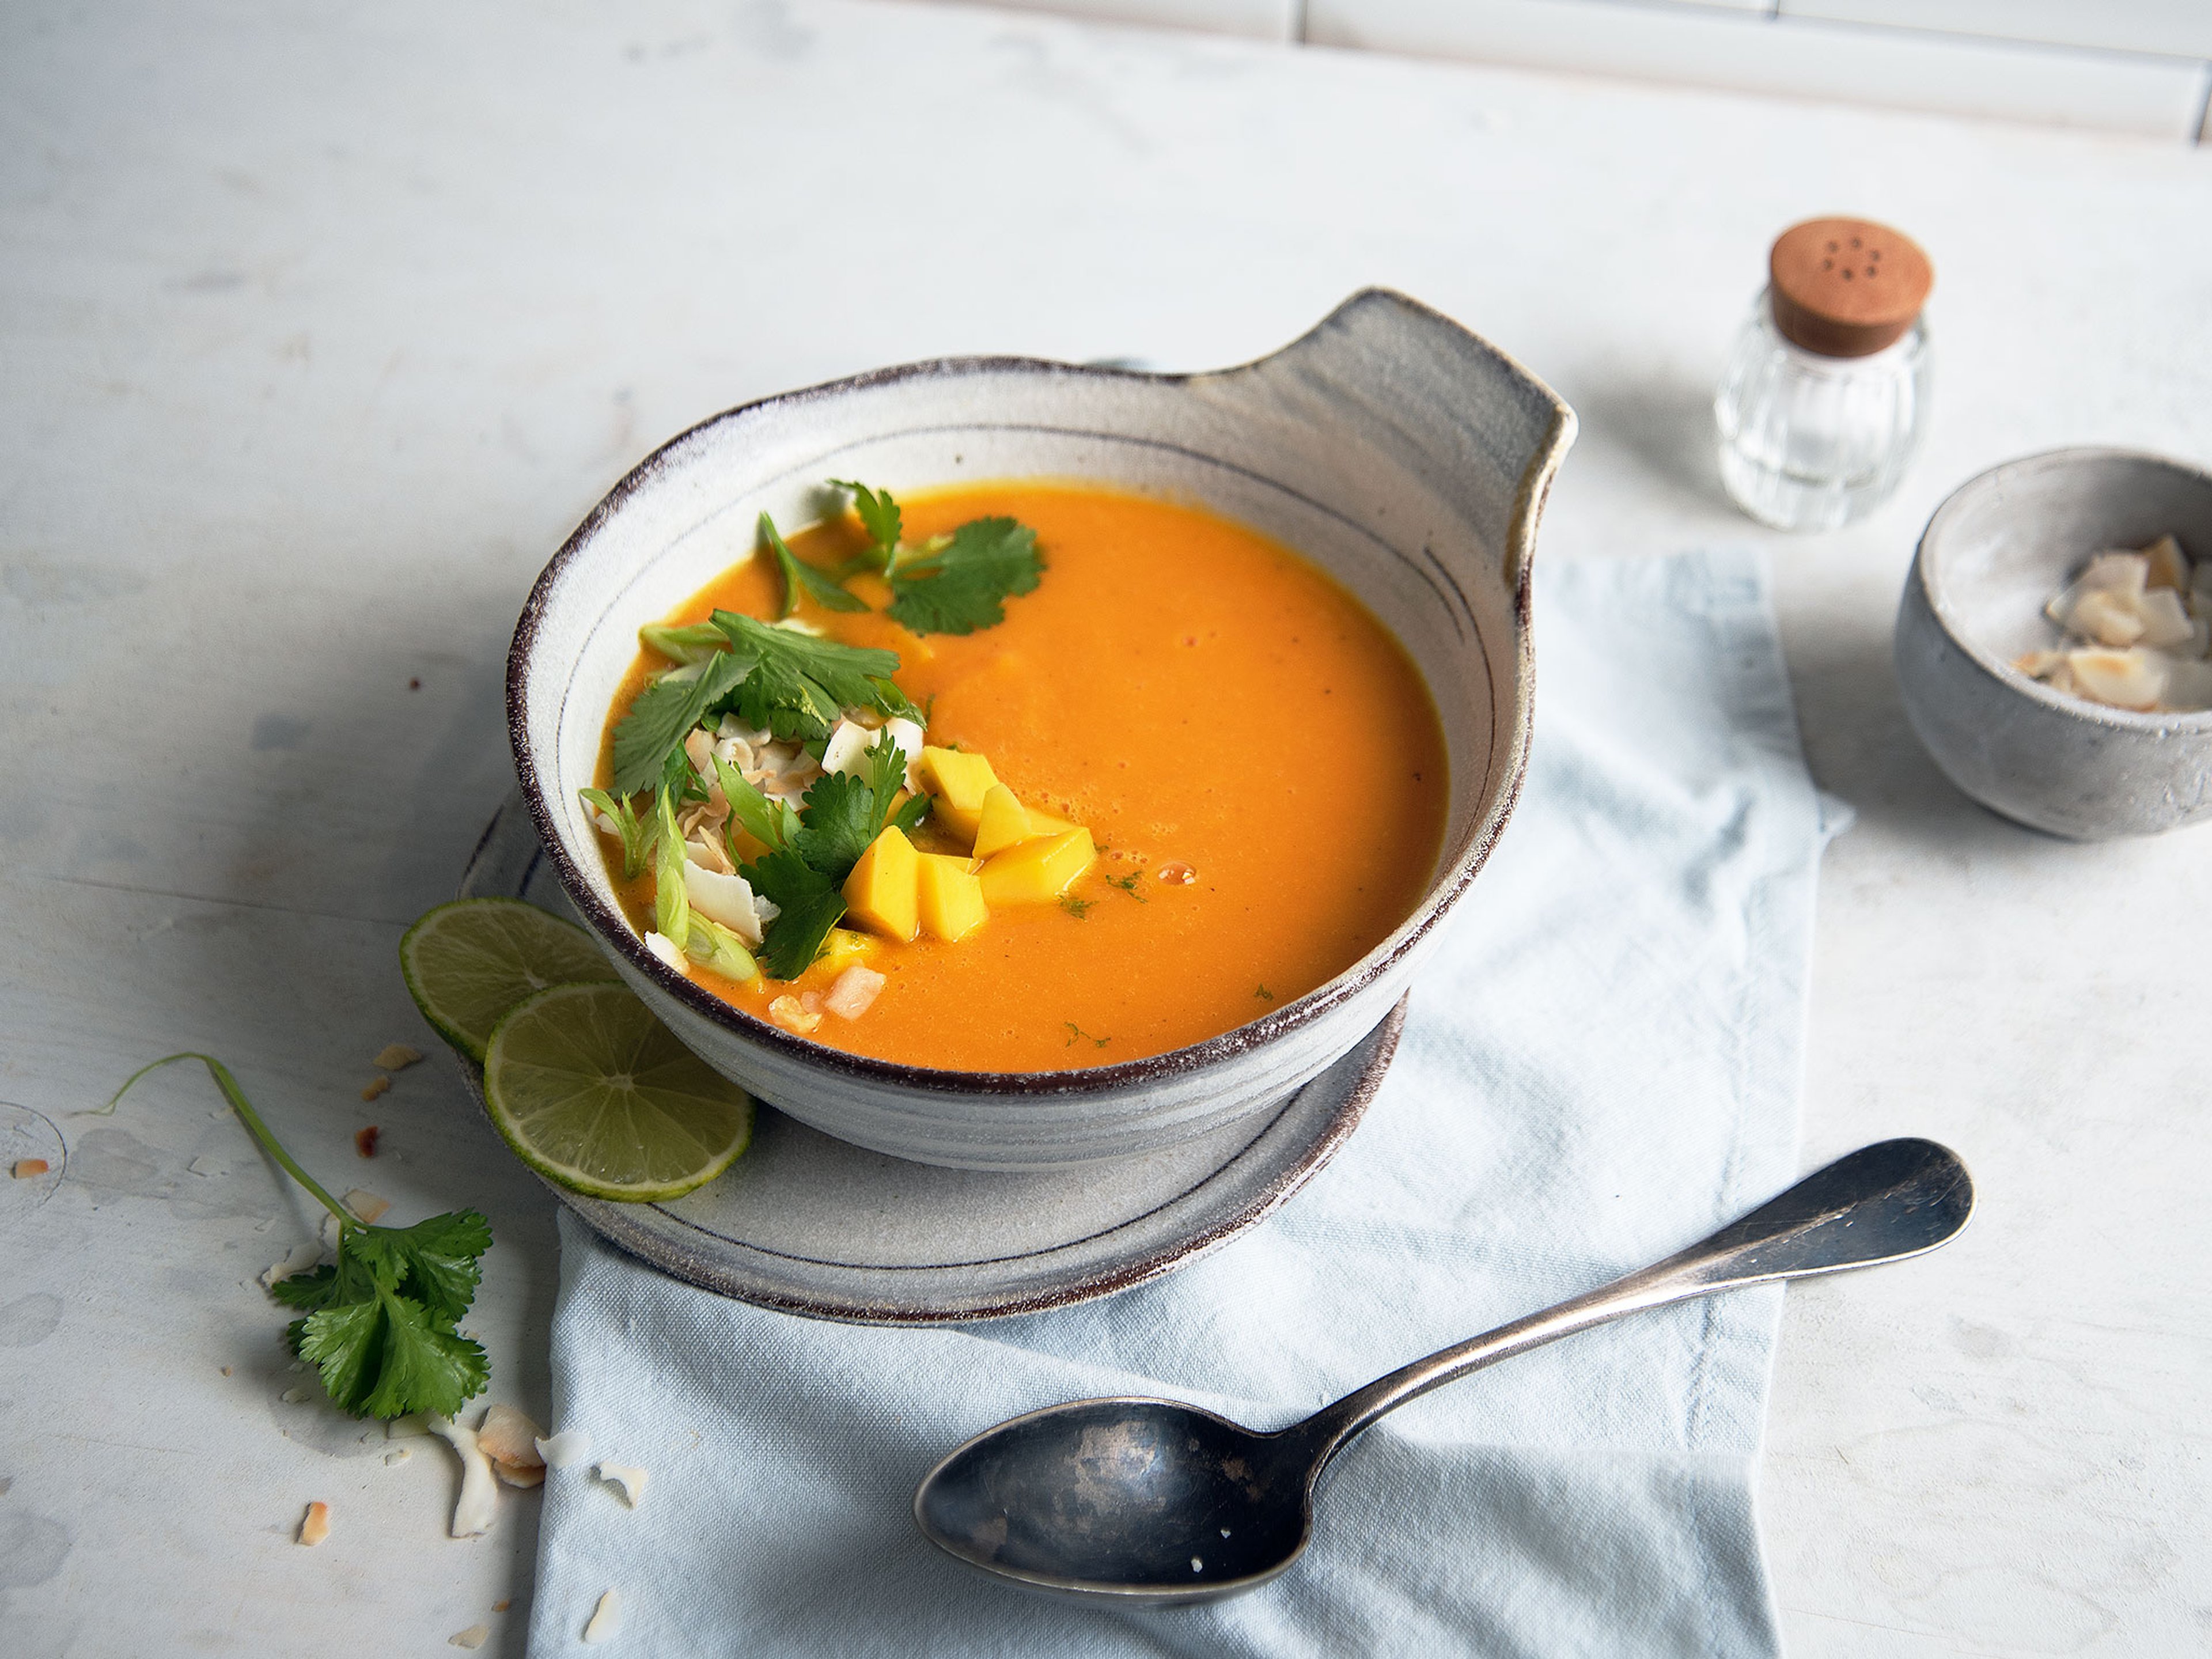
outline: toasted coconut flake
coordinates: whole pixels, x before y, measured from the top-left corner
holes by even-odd
[[[848,718],[840,718],[826,742],[821,764],[825,773],[851,775],[862,777],[866,776],[866,755],[876,734],[866,726]]]
[[[2147,564],[2146,586],[2150,590],[2167,589],[2181,594],[2190,590],[2191,580],[2191,561],[2171,533],[2162,536],[2142,550]]]
[[[2013,667],[2033,678],[2043,679],[2065,664],[2066,657],[2063,651],[2048,650],[2026,652],[2014,660]]]
[[[693,768],[704,781],[710,782],[715,778],[713,763],[714,738],[704,730],[694,728],[685,738],[684,744],[684,750]]]
[[[2143,624],[2139,643],[2162,650],[2179,646],[2193,640],[2194,623],[2178,592],[2160,587],[2147,592],[2135,602],[2136,617]]]
[[[408,1045],[395,1042],[386,1045],[377,1054],[372,1063],[385,1072],[396,1072],[420,1061],[424,1057],[421,1052]]]
[[[2064,624],[2069,629],[2110,647],[2123,648],[2134,645],[2145,633],[2145,623],[2138,610],[2136,597],[2118,591],[2093,590],[2082,595],[2071,610]]]
[[[488,1456],[497,1462],[542,1468],[545,1461],[537,1449],[538,1427],[527,1416],[514,1407],[502,1402],[489,1406],[477,1431],[478,1441]]]
[[[808,1035],[820,1024],[820,1016],[807,1010],[799,998],[786,994],[776,998],[769,1004],[769,1015],[772,1021],[797,1034]]]
[[[15,1161],[11,1167],[12,1178],[19,1180],[28,1179],[48,1173],[51,1166],[47,1159],[37,1158],[23,1158]]]
[[[2077,585],[2085,591],[2104,591],[2139,597],[2145,590],[2151,563],[2146,553],[2126,550],[2112,550],[2094,554],[2078,579]]]
[[[360,1188],[351,1188],[344,1194],[342,1202],[363,1224],[373,1224],[392,1207],[388,1200]]]
[[[613,1638],[620,1631],[622,1602],[617,1592],[611,1588],[604,1592],[582,1633],[582,1640],[588,1644],[597,1644]]]
[[[389,1076],[380,1074],[362,1089],[360,1097],[365,1102],[374,1102],[392,1087],[392,1080]]]
[[[564,1468],[589,1459],[591,1451],[590,1438],[580,1431],[569,1430],[536,1440],[535,1448],[545,1465],[554,1469]]]
[[[857,963],[843,970],[823,1000],[824,1008],[847,1020],[857,1019],[868,1010],[887,981],[884,975]]]
[[[2156,705],[2165,690],[2168,674],[2167,659],[2154,652],[2138,649],[2123,651],[2104,650],[2079,650],[2069,653],[2069,665],[2083,693],[2095,700],[2121,708],[2147,712]]]
[[[328,1504],[317,1499],[309,1503],[298,1528],[297,1543],[309,1547],[319,1545],[328,1538],[330,1528]]]
[[[683,951],[671,939],[656,931],[649,931],[644,936],[643,942],[649,951],[666,965],[688,976],[690,969],[688,959]]]
[[[623,1465],[602,1461],[595,1468],[599,1479],[620,1488],[628,1507],[634,1510],[640,1505],[649,1473],[643,1467]]]
[[[757,896],[750,883],[743,876],[702,868],[697,862],[687,862],[683,872],[687,900],[699,913],[732,930],[748,945],[756,946],[763,942],[764,928]]]
[[[491,1630],[488,1624],[480,1622],[455,1633],[447,1639],[450,1646],[465,1650],[475,1650],[482,1647],[489,1638]]]
[[[295,1246],[282,1261],[273,1265],[260,1275],[260,1281],[265,1289],[272,1286],[280,1280],[309,1270],[320,1262],[322,1252],[319,1243],[311,1242]]]
[[[450,1535],[457,1539],[481,1535],[489,1530],[495,1515],[496,1484],[489,1458],[483,1453],[472,1430],[441,1416],[428,1415],[425,1419],[431,1431],[446,1439],[455,1449],[463,1468],[462,1486],[450,1526]]]
[[[493,1468],[497,1478],[505,1485],[519,1489],[532,1489],[543,1486],[547,1473],[542,1465],[520,1465],[493,1459]]]

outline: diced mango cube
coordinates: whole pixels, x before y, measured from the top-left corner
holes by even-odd
[[[1026,807],[1032,833],[1038,836],[1061,834],[1083,826],[1031,805]]]
[[[868,934],[842,927],[833,927],[826,936],[823,948],[814,964],[834,975],[872,956],[878,948],[878,941]]]
[[[1089,830],[1079,828],[1058,834],[1034,838],[998,854],[986,863],[979,878],[984,900],[992,906],[1054,902],[1094,864],[1097,855]]]
[[[973,842],[973,856],[981,860],[1030,838],[1035,834],[1030,815],[1012,792],[1002,785],[994,785],[984,796]]]
[[[909,942],[916,937],[919,923],[919,854],[900,829],[890,827],[884,829],[855,863],[843,887],[848,917],[854,925],[892,939]]]
[[[950,942],[959,940],[981,925],[989,915],[981,880],[970,860],[942,854],[918,854],[918,921],[921,929],[933,937]]]
[[[935,798],[934,816],[961,838],[972,841],[978,829],[984,796],[998,783],[988,758],[979,754],[925,745],[918,766],[921,782]]]

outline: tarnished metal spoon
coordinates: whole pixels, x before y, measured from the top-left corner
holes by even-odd
[[[969,1440],[939,1463],[918,1486],[913,1510],[924,1535],[963,1562],[1030,1589],[1085,1599],[1160,1605],[1207,1601],[1251,1589],[1289,1569],[1310,1540],[1316,1483],[1336,1455],[1381,1415],[1436,1388],[1523,1351],[1631,1313],[1744,1286],[1895,1261],[1938,1248],[1965,1227],[1974,1201],[1969,1174],[1955,1154],[1930,1141],[1903,1138],[1872,1145],[1832,1164],[1698,1244],[1610,1284],[1403,1367],[1282,1431],[1258,1432],[1188,1404],[1138,1397],[1077,1401],[1013,1419]]]

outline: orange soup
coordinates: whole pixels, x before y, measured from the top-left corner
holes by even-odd
[[[683,963],[693,979],[742,1009],[842,1050],[921,1066],[985,1071],[1045,1071],[1131,1060],[1221,1035],[1322,985],[1402,923],[1427,887],[1442,840],[1448,790],[1443,738],[1425,684],[1401,647],[1354,596],[1310,562],[1263,536],[1201,509],[1082,485],[1022,482],[941,489],[903,501],[898,560],[977,519],[1010,519],[1034,532],[1035,586],[1004,597],[1003,621],[968,633],[914,633],[884,612],[891,586],[866,567],[872,535],[851,513],[791,536],[789,552],[815,572],[835,573],[866,609],[830,610],[766,549],[718,578],[667,620],[672,627],[705,623],[716,611],[768,620],[797,596],[792,625],[833,641],[896,653],[896,689],[916,708],[946,782],[974,757],[1065,850],[1066,888],[992,906],[955,939],[842,921],[817,958],[793,981],[723,972],[744,953]],[[911,854],[957,883],[983,848],[973,817],[959,824],[926,766],[913,783]],[[735,825],[708,759],[673,808],[696,854],[741,871],[764,847]],[[655,930],[657,878],[650,864],[626,878],[622,842],[602,835],[624,909],[642,936]],[[646,649],[612,708],[598,782],[614,782],[614,728],[671,659]],[[721,747],[751,761],[776,756],[724,741]],[[886,723],[880,709],[858,715],[870,732]],[[821,765],[820,738],[796,768]],[[703,898],[714,882],[688,876]]]

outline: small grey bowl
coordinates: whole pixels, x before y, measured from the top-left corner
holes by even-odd
[[[2023,653],[2057,643],[2042,607],[2097,550],[2142,546],[2169,532],[2197,559],[2212,556],[2212,473],[2139,452],[2081,447],[2022,458],[1981,474],[1955,491],[1930,518],[1903,593],[1894,639],[1895,663],[1907,717],[1940,767],[1964,793],[2027,826],[2079,841],[2153,834],[2212,817],[2212,714],[2141,714],[2106,708],[2044,686],[2010,665]]]

